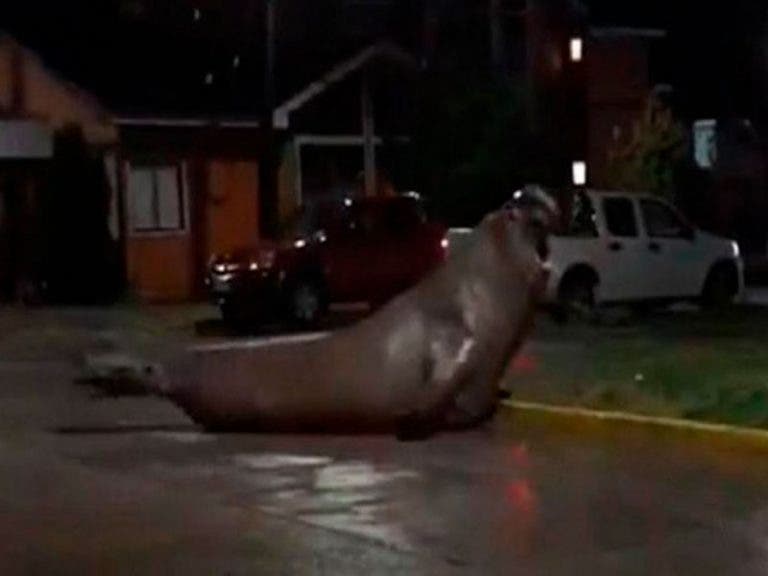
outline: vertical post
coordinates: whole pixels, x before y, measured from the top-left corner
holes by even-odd
[[[537,89],[537,77],[538,53],[540,45],[540,18],[541,20],[540,8],[536,3],[531,0],[526,0],[524,16],[525,44],[525,72],[526,94],[526,112],[532,126],[538,123]]]
[[[275,15],[274,6],[275,0],[266,0],[265,6],[266,12],[265,16],[266,36],[266,42],[265,53],[266,55],[264,84],[265,88],[265,100],[271,113],[274,103],[275,80],[274,76],[275,62]],[[273,123],[270,119],[270,125]]]
[[[276,0],[265,0],[265,31],[266,35],[264,79],[263,138],[262,156],[259,165],[260,235],[269,238],[277,237],[279,225],[279,212],[277,182],[278,160],[276,148],[276,140],[273,121],[275,90],[275,18],[274,5]]]
[[[26,81],[24,67],[24,61],[21,48],[12,41],[10,44],[11,90],[11,96],[10,111],[15,114],[22,115],[26,106]]]
[[[294,157],[295,165],[294,169],[295,175],[295,197],[296,205],[300,207],[303,202],[303,184],[302,161],[302,145],[298,138],[294,140]]]
[[[494,74],[501,76],[503,75],[505,66],[504,57],[504,43],[501,0],[489,0],[488,16],[489,20],[490,53],[491,67]]]
[[[428,67],[434,59],[437,41],[437,36],[439,24],[438,14],[436,13],[436,9],[430,1],[426,0],[423,5],[423,19],[422,42],[422,48],[421,63],[423,68]]]
[[[364,160],[365,195],[372,196],[376,194],[376,170],[375,129],[373,105],[367,73],[364,71],[361,83],[361,107],[363,138]]]

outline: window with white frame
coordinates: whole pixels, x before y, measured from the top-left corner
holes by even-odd
[[[159,165],[157,166],[132,166],[128,173],[127,193],[130,217],[131,231],[135,233],[177,232],[186,229],[185,188],[183,178],[183,171],[180,165]]]

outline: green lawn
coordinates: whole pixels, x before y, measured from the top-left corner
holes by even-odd
[[[768,309],[738,308],[722,313],[703,313],[692,310],[660,313],[643,319],[632,319],[620,326],[556,326],[542,317],[534,337],[518,359],[509,383],[514,399],[695,419],[768,428]]]

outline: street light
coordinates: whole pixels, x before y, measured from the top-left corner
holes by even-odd
[[[572,62],[580,62],[583,57],[583,42],[582,38],[578,37],[573,37],[570,41],[570,58]]]
[[[586,162],[582,161],[574,161],[572,164],[572,181],[575,186],[582,186],[586,185],[587,179],[587,167]]]

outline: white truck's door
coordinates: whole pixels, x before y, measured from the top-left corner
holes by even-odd
[[[641,198],[639,202],[645,235],[645,243],[650,261],[648,265],[648,297],[661,298],[691,296],[698,295],[703,274],[702,263],[707,262],[706,255],[700,253],[700,246],[695,240],[695,234],[692,228],[679,216],[677,212],[664,202],[650,198]]]
[[[600,281],[596,295],[599,302],[607,302],[637,300],[647,297],[649,281],[648,277],[649,255],[645,239],[640,232],[637,204],[634,199],[622,196],[600,195],[598,201],[598,225],[600,233],[600,246],[597,264]]]

